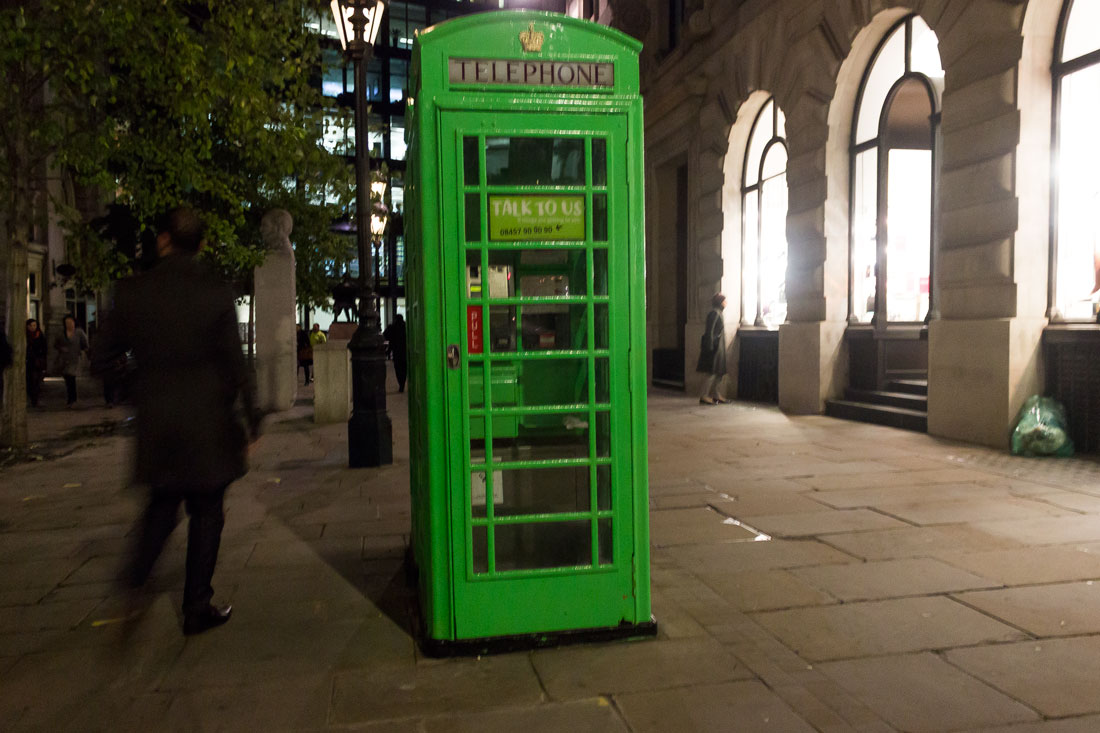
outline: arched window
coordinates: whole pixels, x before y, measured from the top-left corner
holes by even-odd
[[[742,184],[743,239],[742,260],[742,323],[776,329],[786,318],[787,306],[785,292],[787,260],[786,218],[788,201],[786,171],[788,156],[785,139],[785,117],[771,97],[764,105],[754,122],[747,149]]]
[[[1077,320],[1096,318],[1100,287],[1100,139],[1095,130],[1100,114],[1100,3],[1095,0],[1067,0],[1063,8],[1053,69],[1056,117],[1054,146],[1056,152],[1053,181],[1054,215],[1052,317],[1056,319]]]
[[[935,154],[940,99],[944,79],[936,35],[919,16],[911,15],[898,22],[879,45],[861,83],[852,126],[850,321],[873,322],[883,327],[890,322],[923,322],[930,310]]]

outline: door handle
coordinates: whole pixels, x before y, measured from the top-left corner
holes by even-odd
[[[460,365],[460,356],[459,347],[454,344],[450,344],[446,350],[448,367],[452,369],[457,369]]]

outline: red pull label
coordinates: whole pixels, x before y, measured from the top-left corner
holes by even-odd
[[[479,354],[483,353],[483,330],[482,307],[473,305],[467,305],[467,335],[468,353],[473,354]]]

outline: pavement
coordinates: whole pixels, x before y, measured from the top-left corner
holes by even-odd
[[[177,529],[131,622],[132,601],[115,586],[140,496],[128,487],[127,407],[100,407],[93,384],[82,384],[79,409],[60,408],[59,384],[50,383],[44,404],[28,418],[34,449],[0,469],[0,731],[369,731],[381,733],[491,731],[555,732],[804,731],[996,731],[1004,733],[1093,733],[1100,728],[1100,464],[1090,459],[1028,459],[914,433],[815,416],[799,417],[751,404],[704,406],[685,394],[653,392],[649,401],[653,603],[660,634],[652,639],[443,660],[424,658],[410,633],[414,596],[401,562],[409,534],[407,419],[404,397],[391,391],[389,409],[394,425],[394,465],[378,469],[347,469],[346,426],[312,423],[312,387],[301,389],[296,407],[269,420],[249,474],[231,488],[215,591],[236,608],[230,624],[192,638],[179,633],[184,533]]]

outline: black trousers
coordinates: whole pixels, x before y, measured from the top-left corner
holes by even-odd
[[[407,357],[398,358],[394,357],[394,364],[395,374],[399,387],[399,391],[403,392],[405,386],[407,375]]]
[[[140,519],[133,553],[130,580],[135,588],[144,584],[163,549],[165,543],[178,523],[178,510],[181,502],[185,504],[189,519],[183,610],[186,615],[200,612],[208,606],[213,598],[212,579],[216,565],[224,519],[224,496],[227,486],[215,490],[202,492],[170,489],[155,489]]]
[[[76,388],[76,376],[65,374],[63,377],[66,388],[67,396],[67,405],[73,404],[77,401]]]

